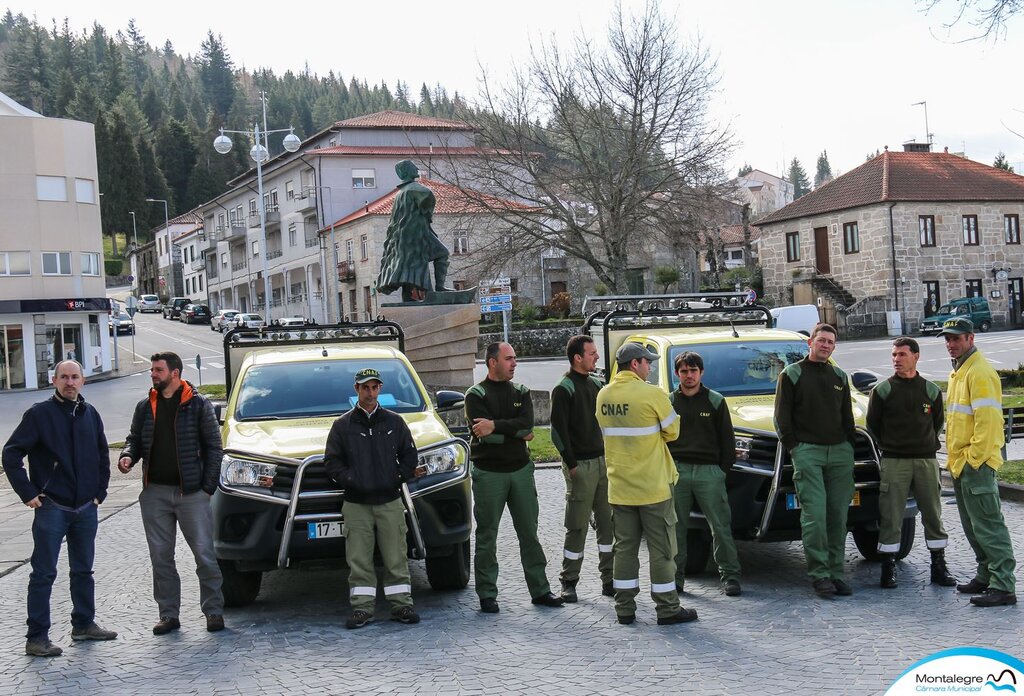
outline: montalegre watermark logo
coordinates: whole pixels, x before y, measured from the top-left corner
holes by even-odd
[[[942,651],[929,656],[908,668],[892,685],[886,692],[886,696],[897,696],[925,694],[978,694],[1010,696],[1024,693],[1024,662],[1017,658],[995,650],[971,647],[961,647]]]

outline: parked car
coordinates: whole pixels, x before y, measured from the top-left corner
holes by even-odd
[[[137,307],[139,312],[153,312],[158,313],[162,311],[162,304],[158,296],[154,294],[144,294],[139,296]]]
[[[991,327],[992,317],[989,305],[984,297],[958,298],[939,307],[936,314],[925,318],[921,325],[921,334],[927,334],[938,333],[945,321],[957,318],[966,318],[972,321],[977,331],[983,333],[988,331]]]
[[[116,328],[116,333],[120,335],[123,334],[131,335],[135,334],[135,326],[132,318],[127,312],[121,311],[108,315],[108,330],[110,335],[113,336]]]
[[[305,317],[299,316],[292,316],[288,317],[283,317],[272,321],[273,325],[284,327],[297,326],[301,326],[310,323]]]
[[[163,306],[162,310],[164,319],[175,319],[179,318],[181,310],[186,306],[191,303],[191,299],[187,297],[172,297],[167,304]]]
[[[385,385],[379,401],[406,420],[416,445],[420,476],[406,484],[407,557],[424,561],[427,581],[434,590],[462,590],[470,579],[472,504],[468,445],[449,430],[439,412],[462,409],[465,400],[462,392],[437,391],[435,405],[403,351],[404,338],[399,325],[381,320],[375,323],[330,325],[325,338],[284,338],[249,332],[224,337],[227,403],[217,407],[224,447],[218,487],[211,500],[215,550],[223,576],[223,592],[226,606],[243,606],[257,599],[265,572],[336,563],[345,557],[343,490],[327,476],[323,464],[325,440],[336,418],[353,407],[355,395],[338,387],[353,382],[356,371],[368,366],[380,371]]]
[[[610,378],[617,368],[612,357],[624,342],[636,343],[662,358],[652,363],[647,381],[670,393],[678,388],[678,377],[672,369],[676,356],[685,351],[695,351],[703,357],[706,367],[702,382],[724,396],[732,418],[737,460],[726,479],[734,539],[763,542],[800,540],[802,532],[791,457],[780,442],[773,423],[776,382],[784,366],[801,360],[809,353],[806,335],[773,327],[774,321],[768,308],[758,305],[733,306],[724,302],[709,311],[689,304],[684,308],[634,310],[618,307],[589,314],[583,333],[593,336],[604,362],[602,374]],[[878,560],[880,469],[880,453],[865,425],[868,398],[858,390],[851,390],[852,409],[857,428],[854,471],[855,493],[848,512],[848,526],[858,550],[867,560]],[[698,573],[704,569],[712,551],[712,539],[704,514],[696,509],[690,513],[686,573]],[[903,559],[910,551],[915,539],[917,503],[911,496],[905,505],[897,558]],[[670,297],[683,298],[687,296],[667,296],[660,306],[668,307]]]
[[[236,328],[240,328],[257,329],[262,328],[266,325],[264,320],[260,314],[240,313],[234,318],[234,324]]]
[[[236,309],[221,309],[213,315],[210,321],[211,330],[222,332],[229,328],[233,328],[233,324],[235,317],[241,312]]]
[[[189,304],[184,307],[180,314],[180,320],[184,323],[188,324],[197,323],[208,323],[211,319],[211,314],[208,306],[200,304]]]

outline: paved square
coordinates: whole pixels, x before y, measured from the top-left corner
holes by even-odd
[[[0,579],[0,694],[86,693],[275,694],[286,693],[567,694],[744,693],[769,694],[839,693],[874,694],[882,692],[909,664],[940,649],[973,644],[1024,657],[1024,619],[1019,608],[977,609],[955,591],[928,585],[928,556],[920,534],[908,559],[900,564],[900,586],[891,591],[877,589],[878,564],[863,562],[849,540],[848,569],[856,594],[850,598],[822,602],[809,591],[800,544],[739,544],[744,593],[739,599],[721,596],[713,573],[689,579],[683,605],[698,609],[699,622],[680,626],[657,627],[644,566],[637,624],[618,626],[610,599],[600,596],[593,536],[588,547],[578,604],[559,609],[533,608],[525,588],[511,521],[506,515],[499,540],[501,614],[481,615],[472,585],[463,592],[439,593],[429,590],[422,564],[413,562],[414,598],[424,621],[416,627],[389,622],[386,606],[379,601],[376,623],[354,632],[342,627],[348,612],[344,572],[337,568],[269,573],[256,604],[227,613],[228,631],[206,633],[191,556],[181,540],[177,551],[184,591],[181,631],[159,638],[150,632],[157,618],[145,541],[137,504],[109,518],[100,525],[96,568],[98,621],[122,635],[114,642],[71,644],[66,562],[54,590],[52,639],[66,649],[59,659],[30,658],[23,654],[27,565]],[[548,574],[556,592],[561,553],[564,486],[558,469],[544,469],[536,477],[541,503],[540,535],[549,559]],[[945,498],[942,514],[951,538],[949,565],[956,576],[967,579],[974,567],[951,498]],[[1004,510],[1020,559],[1024,504],[1003,502]]]

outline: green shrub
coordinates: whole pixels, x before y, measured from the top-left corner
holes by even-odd
[[[122,274],[123,266],[123,261],[119,259],[105,259],[104,264],[106,276],[119,276]]]

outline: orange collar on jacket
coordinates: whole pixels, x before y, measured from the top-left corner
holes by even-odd
[[[179,407],[191,399],[196,393],[194,389],[190,383],[183,380],[182,385],[181,398],[179,403]],[[151,388],[149,395],[149,401],[153,417],[156,418],[156,413],[158,392],[155,388]]]

